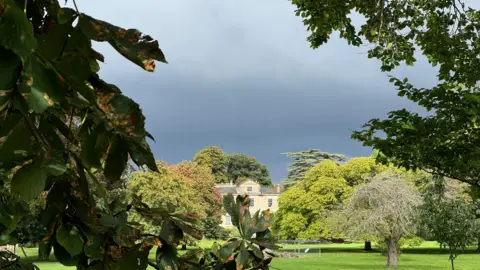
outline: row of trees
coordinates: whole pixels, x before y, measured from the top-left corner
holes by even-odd
[[[306,172],[303,179],[292,186],[280,196],[277,216],[273,227],[281,238],[310,240],[323,239],[347,239],[357,241],[366,241],[366,249],[370,241],[377,242],[387,253],[387,266],[396,268],[398,259],[400,246],[405,245],[419,244],[421,239],[437,240],[442,246],[448,247],[453,268],[453,261],[465,248],[474,244],[480,237],[480,221],[475,211],[478,194],[473,193],[470,186],[418,171],[409,171],[375,163],[375,156],[353,158],[344,163],[339,163],[328,159],[322,160]]]
[[[227,155],[221,148],[214,146],[209,146],[196,153],[193,160],[202,166],[206,166],[211,169],[211,171],[214,176],[216,183],[227,183],[230,181],[235,183],[238,179],[247,178],[253,179],[263,186],[271,186],[272,182],[270,177],[268,168],[263,164],[257,161],[255,157],[242,154],[235,154]]]

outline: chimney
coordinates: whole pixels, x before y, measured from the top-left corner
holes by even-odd
[[[280,185],[275,185],[274,190],[276,193],[280,193],[281,191]]]

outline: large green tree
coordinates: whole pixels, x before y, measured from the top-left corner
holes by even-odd
[[[283,182],[284,186],[288,187],[293,185],[298,182],[303,180],[307,171],[321,161],[325,159],[334,160],[339,162],[345,160],[345,156],[338,154],[334,154],[321,151],[317,149],[309,149],[311,150],[296,152],[288,152],[283,154],[293,159],[293,162],[289,165],[287,178]]]
[[[228,156],[223,150],[218,147],[214,146],[209,146],[197,152],[192,160],[202,166],[205,166],[209,168],[214,176],[216,183],[224,183],[228,182],[227,169],[228,160]]]
[[[317,48],[328,41],[333,31],[338,31],[341,37],[354,47],[369,43],[368,57],[381,60],[381,71],[389,72],[403,64],[413,65],[419,55],[425,56],[429,63],[436,68],[438,81],[434,87],[422,88],[411,84],[408,79],[391,77],[390,81],[398,91],[398,95],[406,97],[429,111],[428,117],[404,109],[390,112],[386,120],[373,119],[367,123],[362,131],[355,132],[353,137],[374,148],[380,150],[383,155],[378,155],[379,160],[408,168],[417,168],[478,186],[480,171],[480,148],[476,147],[480,144],[479,121],[480,110],[478,97],[480,73],[479,46],[480,11],[467,6],[466,1],[460,0],[381,0],[377,1],[365,0],[354,1],[346,0],[291,0],[297,8],[296,15],[301,16],[311,34],[308,38],[313,48]],[[365,18],[356,27],[352,22],[351,16],[354,11]]]
[[[253,180],[257,182],[263,186],[271,186],[272,182],[270,177],[268,168],[263,164],[257,161],[255,157],[249,156],[242,154],[232,154],[228,156],[227,173],[229,181],[236,182],[240,178],[248,178]]]
[[[304,180],[299,182],[280,195],[279,202],[279,209],[276,214],[276,218],[274,226],[280,237],[287,239],[302,239],[315,240],[323,238],[338,238],[340,234],[331,231],[326,218],[334,211],[341,209],[342,203],[352,190],[343,177],[338,164],[330,160],[324,160],[319,163],[309,170],[306,175]]]
[[[81,269],[146,269],[149,265],[156,269],[219,269],[268,268],[269,260],[263,260],[263,254],[252,252],[253,246],[258,249],[272,246],[272,241],[264,239],[269,225],[260,214],[253,218],[263,228],[256,228],[256,246],[245,237],[238,241],[208,252],[188,253],[180,258],[175,249],[185,233],[200,239],[202,235],[196,226],[198,218],[193,215],[183,215],[165,204],[153,208],[143,202],[141,197],[133,196],[129,202],[121,199],[109,202],[104,185],[97,179],[96,174],[103,174],[108,184],[114,186],[119,181],[130,158],[138,167],[147,167],[152,173],[158,170],[146,138],[152,136],[145,130],[145,119],[138,104],[126,96],[114,85],[106,82],[98,76],[99,63],[104,61],[104,56],[92,48],[92,42],[106,42],[128,60],[147,71],[154,71],[155,61],[166,62],[157,40],[135,29],[124,29],[80,12],[74,0],[75,9],[61,7],[57,0],[0,0],[0,171],[2,175],[0,195],[0,245],[17,243],[15,232],[18,223],[27,212],[27,202],[45,194],[45,207],[40,214],[40,222],[47,229],[43,239],[52,245],[56,259],[63,264]],[[159,234],[144,234],[140,225],[127,222],[131,213],[155,219]],[[23,263],[16,255],[0,250],[0,265],[15,269],[35,269],[32,265]],[[150,250],[156,248],[155,260],[149,260]],[[7,177],[10,183],[10,190],[3,188]],[[245,217],[236,206],[237,218]],[[46,245],[40,245],[40,249],[48,249]]]

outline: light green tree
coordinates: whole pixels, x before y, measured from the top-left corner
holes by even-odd
[[[332,232],[329,228],[327,220],[328,215],[334,211],[340,209],[343,201],[348,195],[352,189],[343,177],[338,164],[330,160],[323,160],[307,172],[304,180],[297,183],[282,194],[279,199],[279,209],[276,216],[274,228],[279,234],[280,238],[295,239],[310,239],[333,238],[339,237],[340,235]]]
[[[192,160],[202,166],[205,166],[209,168],[214,176],[216,183],[224,183],[228,182],[227,169],[228,160],[228,156],[223,150],[216,146],[209,146],[197,152]]]

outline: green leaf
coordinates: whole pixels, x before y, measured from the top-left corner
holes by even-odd
[[[78,254],[82,253],[84,242],[83,238],[77,228],[73,226],[62,224],[58,229],[56,233],[56,239],[59,244],[72,256],[78,255]]]
[[[0,0],[0,44],[16,53],[18,55],[24,60],[28,57],[37,46],[37,42],[34,36],[32,24],[28,20],[23,11],[17,6],[13,0]]]
[[[104,237],[100,235],[96,235],[92,233],[88,233],[87,235],[86,233],[86,242],[84,247],[84,251],[87,256],[92,260],[99,259],[101,258],[104,247],[105,241]]]
[[[135,245],[135,241],[139,239],[140,235],[140,231],[136,229],[126,225],[122,225],[117,228],[114,237],[113,235],[113,239],[118,245],[127,247],[131,247]]]
[[[244,243],[242,241],[241,245],[240,250],[238,254],[235,259],[236,263],[236,268],[237,270],[241,270],[245,268],[246,264],[247,263],[249,254],[247,248],[246,248]]]
[[[66,43],[69,38],[69,34],[71,33],[73,29],[72,25],[74,18],[69,18],[67,24],[65,20],[65,22],[61,24],[56,24],[46,33],[38,37],[38,50],[42,57],[46,58],[50,60],[55,60],[59,58],[63,52]]]
[[[119,135],[115,135],[111,142],[110,147],[105,163],[104,173],[108,180],[113,183],[119,180],[124,170],[125,170],[128,159],[128,153],[125,147],[123,140]]]
[[[67,166],[64,158],[63,157],[61,152],[51,152],[49,158],[44,160],[43,167],[46,173],[47,173],[53,176],[59,176],[65,173],[67,169]]]
[[[31,158],[33,153],[32,148],[33,148],[32,137],[29,129],[24,122],[23,119],[18,119],[18,115],[14,114],[8,116],[7,120],[5,121],[5,125],[2,125],[1,132],[10,131],[12,132],[10,133],[2,145],[0,145],[0,164],[4,170],[8,170],[17,165]],[[13,131],[11,128],[14,123],[9,120],[19,120],[13,128]]]
[[[234,254],[235,252],[240,246],[243,242],[242,240],[232,240],[234,241],[226,242],[219,250],[219,258],[222,262],[226,262],[233,261],[234,259]]]
[[[33,199],[37,198],[43,190],[44,190],[47,176],[44,170],[42,170],[40,166],[30,163],[20,168],[15,174],[12,179],[11,186],[11,191],[15,194],[20,196],[20,198],[27,201]]]
[[[100,145],[96,143],[104,137],[100,135],[106,134],[106,131],[102,124],[100,124],[90,130],[87,130],[82,136],[82,141],[83,141],[82,145],[81,154],[82,159],[92,168],[101,168],[101,158],[105,151],[106,143],[100,144]]]
[[[25,62],[25,69],[23,74],[24,80],[20,88],[21,93],[26,96],[29,108],[38,113],[41,113],[56,103],[62,102],[65,98],[66,92],[65,85],[61,83],[59,78],[53,70],[45,68],[38,60],[36,57],[29,57]]]
[[[129,146],[129,152],[132,159],[136,165],[140,167],[146,164],[148,168],[153,171],[158,171],[158,170],[154,156],[150,148],[145,139],[140,139],[142,141],[138,143],[139,139],[138,138],[127,138],[127,142]]]
[[[71,256],[67,250],[63,248],[60,244],[56,243],[54,245],[54,254],[57,261],[66,266],[75,266],[78,264],[79,260],[77,257]]]
[[[253,244],[250,247],[253,252],[254,255],[258,258],[263,260],[264,259],[264,255],[263,253],[257,245]]]
[[[148,71],[153,71],[155,67],[155,60],[167,63],[164,55],[158,45],[158,41],[154,40],[149,35],[144,35],[139,31],[135,29],[124,29],[100,20],[97,20],[85,14],[81,14],[79,22],[80,27],[88,38],[99,42],[106,41],[122,55],[139,66]]]
[[[180,240],[183,239],[183,232],[177,227],[175,223],[169,220],[167,220],[163,222],[160,234],[160,236],[164,241],[170,245],[177,245]]]
[[[0,46],[0,90],[4,91],[11,89],[15,85],[21,70],[21,62],[19,57],[11,51],[4,48]],[[4,100],[4,95],[0,95],[0,106],[5,102],[1,102]]]
[[[60,24],[64,24],[77,17],[77,15],[78,15],[76,11],[70,8],[61,8],[60,10],[59,8],[57,15],[57,19]]]
[[[165,243],[161,246],[163,247],[158,247],[156,253],[156,258],[157,266],[161,269],[181,269],[180,261],[179,260],[177,256],[177,252],[175,248],[172,246]]]
[[[125,254],[123,256],[115,265],[114,270],[143,270],[147,269],[148,265],[148,257],[150,249],[148,248],[142,248],[141,245],[137,245],[131,249]]]

